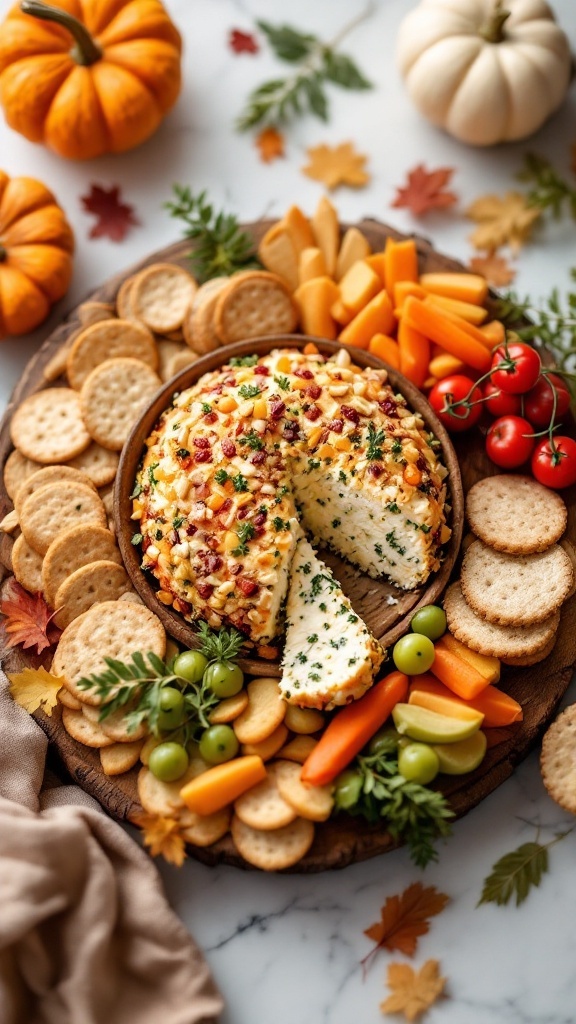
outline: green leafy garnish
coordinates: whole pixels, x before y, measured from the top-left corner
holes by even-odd
[[[574,358],[576,354],[576,292],[568,291],[563,297],[556,286],[541,303],[535,303],[528,297],[521,298],[515,291],[511,290],[503,294],[498,303],[497,316],[523,340],[534,343],[536,347],[544,347],[554,356],[555,369],[568,373],[574,369]],[[571,280],[576,282],[576,266],[570,269]]]
[[[230,661],[235,659],[239,654],[245,639],[240,632],[232,628],[228,630],[224,628],[214,631],[204,622],[200,622],[198,629],[199,650],[210,661]]]
[[[524,167],[517,175],[518,179],[531,185],[527,197],[529,205],[545,211],[550,211],[554,218],[558,219],[562,216],[566,203],[571,217],[576,219],[576,187],[563,179],[547,158],[529,152],[525,157]]]
[[[248,446],[251,450],[258,451],[262,450],[265,446],[263,441],[259,434],[252,428],[247,434],[238,439],[240,444]]]
[[[239,395],[243,398],[246,399],[254,398],[261,394],[261,388],[257,385],[247,384],[243,384],[238,390]]]
[[[241,522],[236,525],[236,530],[239,540],[239,544],[232,550],[232,554],[237,557],[245,556],[248,552],[247,542],[255,537],[255,529],[251,522]]]
[[[366,458],[369,460],[381,460],[383,457],[383,453],[382,446],[385,441],[385,433],[383,429],[377,430],[373,423],[369,423],[368,428],[368,444],[366,454]]]
[[[324,121],[328,121],[328,100],[325,87],[328,82],[350,90],[365,90],[371,88],[371,84],[362,74],[351,58],[336,51],[346,35],[371,13],[374,7],[371,3],[363,12],[341,30],[337,37],[328,43],[324,43],[313,34],[302,33],[287,25],[275,26],[265,21],[258,21],[258,26],[265,35],[276,56],[282,61],[298,66],[297,70],[291,75],[266,81],[250,93],[245,107],[235,124],[239,131],[244,131],[260,124],[279,126],[305,113],[312,113]]]
[[[176,184],[173,188],[176,199],[165,204],[172,217],[182,220],[185,226],[184,236],[194,242],[194,247],[189,256],[196,276],[203,281],[220,276],[228,276],[241,269],[260,266],[254,256],[253,241],[248,234],[241,229],[235,216],[215,211],[214,207],[208,202],[205,190],[195,195],[189,187]]]
[[[234,367],[251,367],[257,365],[259,358],[257,354],[253,354],[244,356],[230,357],[229,364]]]
[[[547,843],[542,844],[538,840],[527,842],[503,856],[494,864],[490,875],[485,878],[481,896],[477,905],[492,902],[498,905],[507,905],[515,896],[515,905],[520,906],[527,897],[531,889],[539,886],[543,875],[549,871],[548,850],[572,832],[575,826],[559,834]]]

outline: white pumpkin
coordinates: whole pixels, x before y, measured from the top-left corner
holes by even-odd
[[[397,43],[398,65],[412,99],[419,111],[433,123],[467,144],[482,146],[524,138],[535,132],[561,103],[569,84],[571,72],[571,56],[567,37],[555,22],[553,13],[545,0],[508,0],[505,7],[497,0],[423,0],[402,22]]]

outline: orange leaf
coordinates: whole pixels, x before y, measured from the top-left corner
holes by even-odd
[[[307,148],[309,163],[301,169],[308,177],[321,181],[330,189],[334,189],[339,185],[344,184],[353,187],[363,187],[369,182],[370,176],[364,169],[367,157],[356,152],[353,143],[348,142],[332,147],[325,145]]]
[[[392,963],[388,966],[387,982],[392,994],[379,1007],[384,1014],[402,1013],[407,1021],[414,1021],[435,1003],[443,993],[446,983],[446,978],[439,976],[439,961],[431,959],[424,963],[420,971],[415,971],[408,964]]]
[[[418,938],[429,931],[429,919],[442,911],[449,901],[450,897],[438,891],[434,886],[424,887],[419,881],[411,885],[400,895],[389,897],[381,908],[381,920],[365,930],[364,934],[377,944],[362,962],[364,967],[380,947],[391,951],[399,951],[409,956],[415,954]]]
[[[144,845],[150,848],[150,852],[152,856],[162,855],[166,861],[180,867],[186,856],[184,839],[180,831],[179,822],[175,819],[143,812],[133,816],[131,820],[142,829]]]
[[[391,206],[397,208],[406,207],[416,216],[422,215],[434,208],[446,208],[456,203],[458,198],[456,194],[445,190],[454,172],[454,168],[439,168],[433,171],[427,171],[424,164],[420,164],[412,170],[408,172],[406,185],[398,188],[396,196]]]
[[[7,635],[6,646],[10,648],[19,645],[25,649],[35,647],[37,655],[58,641],[61,631],[51,622],[53,614],[41,594],[31,595],[12,578],[4,585],[0,607],[0,612],[5,618],[3,626]]]
[[[284,137],[275,127],[269,127],[263,129],[256,137],[255,141],[259,152],[261,161],[267,163],[285,155],[284,146]]]
[[[492,251],[483,256],[479,256],[475,257],[470,260],[470,269],[474,272],[483,276],[494,286],[501,287],[510,284],[514,279],[516,275],[515,269],[511,267],[505,258],[497,255]]]

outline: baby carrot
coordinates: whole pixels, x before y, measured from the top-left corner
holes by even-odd
[[[401,325],[405,322],[425,336],[468,365],[481,372],[485,372],[490,368],[491,354],[487,347],[472,337],[470,333],[450,318],[454,315],[440,310],[413,296],[409,296],[404,303]],[[473,325],[465,325],[469,328]]]
[[[181,798],[189,809],[201,815],[208,815],[216,812],[232,802],[244,792],[266,778],[266,769],[261,757],[254,755],[246,755],[215,766],[188,782],[180,791]]]

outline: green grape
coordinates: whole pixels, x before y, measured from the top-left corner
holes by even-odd
[[[191,684],[196,684],[201,682],[208,663],[207,659],[200,651],[189,650],[181,653],[174,659],[173,670],[174,674]]]
[[[363,780],[361,774],[355,771],[350,769],[341,773],[336,779],[334,795],[337,808],[347,810],[355,806],[358,801],[361,794]]]
[[[423,673],[429,670],[433,663],[435,655],[434,645],[428,637],[419,633],[410,633],[401,638],[394,646],[392,655],[395,666],[399,671],[409,675],[415,675]]]
[[[368,745],[368,755],[384,754],[392,754],[397,750],[399,742],[401,738],[399,733],[395,729],[390,727],[378,731],[371,739]]]
[[[441,607],[434,605],[428,605],[418,610],[413,617],[410,624],[412,631],[423,635],[434,641],[440,638],[446,632],[447,626],[446,614]]]
[[[424,785],[430,783],[438,773],[440,765],[439,757],[430,745],[417,742],[413,742],[399,748],[398,759],[398,770],[405,779]]]
[[[240,692],[244,683],[244,676],[240,667],[232,662],[224,661],[219,661],[209,665],[204,674],[204,682],[218,698],[225,698],[233,696]]]
[[[149,761],[149,769],[156,778],[164,782],[172,782],[182,777],[188,768],[189,760],[186,749],[178,743],[168,741],[159,744],[151,751]]]
[[[200,739],[199,747],[200,757],[209,764],[214,765],[230,760],[235,757],[239,749],[239,743],[233,729],[227,725],[214,725],[205,730]]]
[[[158,726],[161,731],[170,731],[179,727],[182,723],[184,716],[184,697],[181,691],[171,686],[166,686],[161,689],[159,700],[159,705],[160,711],[158,717]]]

